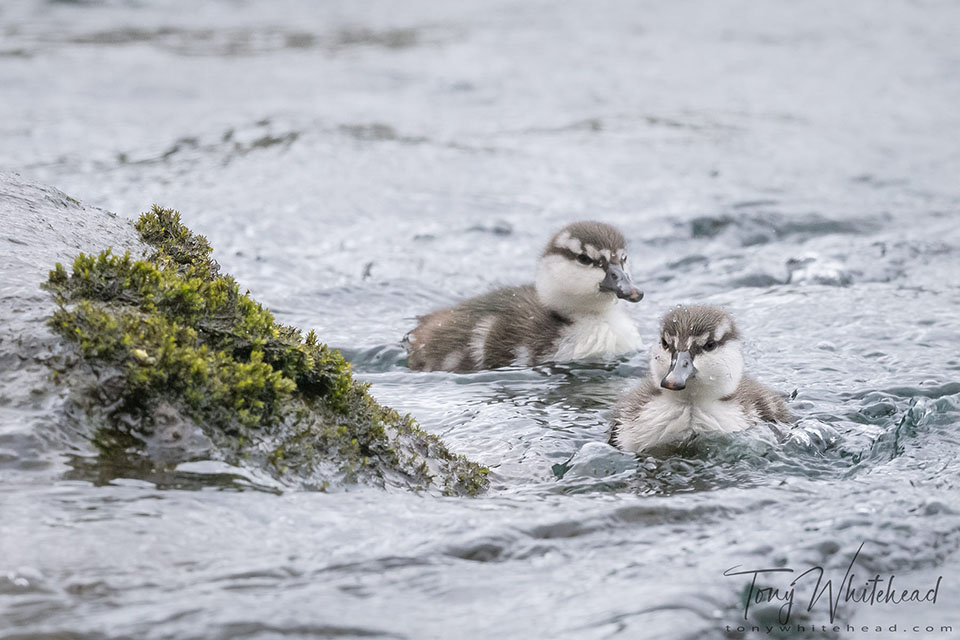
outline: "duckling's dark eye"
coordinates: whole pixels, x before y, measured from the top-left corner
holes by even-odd
[[[707,352],[715,350],[719,344],[715,341],[713,340],[709,340],[703,347],[704,351],[708,351]]]
[[[593,260],[586,254],[581,254],[577,256],[577,261],[581,264],[585,265],[589,265],[593,263]]]
[[[667,348],[668,350],[669,346],[666,339],[662,337],[661,340],[661,344],[662,348],[666,350]]]

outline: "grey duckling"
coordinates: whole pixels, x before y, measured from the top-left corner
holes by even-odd
[[[728,433],[748,429],[760,423],[791,423],[793,418],[782,395],[745,376],[740,336],[733,319],[727,312],[713,306],[678,306],[665,315],[661,324],[660,339],[652,351],[648,377],[619,401],[614,410],[614,426],[610,442],[627,452],[640,453],[682,443],[692,436],[702,433]]]
[[[625,238],[615,227],[599,222],[586,221],[569,224],[551,238],[539,259],[534,285],[503,288],[465,301],[453,307],[439,310],[418,318],[418,325],[403,339],[409,354],[408,366],[412,369],[464,372],[496,368],[513,364],[527,366],[550,362],[589,360],[617,357],[637,350],[643,345],[638,332],[618,301],[638,302],[644,295],[634,285],[626,266]]]

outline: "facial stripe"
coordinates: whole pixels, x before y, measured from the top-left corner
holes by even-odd
[[[679,351],[687,350],[682,347],[679,336],[673,335],[668,334],[663,337],[667,342],[674,350]]]
[[[583,244],[583,253],[586,253],[591,259],[595,261],[599,260],[601,256],[601,252],[597,248],[590,244]]]
[[[713,333],[713,339],[718,342],[722,342],[726,335],[730,332],[732,328],[732,324],[728,318],[724,318],[720,323]]]
[[[552,247],[548,254],[553,255],[557,255],[571,261],[577,262],[579,256],[584,254],[584,251],[576,252],[566,248],[562,248]],[[591,265],[598,268],[602,266],[598,261],[593,261],[597,264]]]
[[[679,336],[667,334],[662,337],[674,351],[702,352],[706,344],[713,341],[720,345],[724,344],[728,339],[732,338],[732,334],[725,334],[719,341],[711,334],[703,334],[696,336]]]
[[[734,321],[729,315],[716,307],[702,306],[678,306],[665,315],[660,326],[663,336],[673,336],[668,341],[676,349],[690,351],[692,355],[712,352],[715,347],[713,343],[718,347],[740,338]]]
[[[569,232],[565,231],[558,235],[554,243],[555,248],[571,251],[575,254],[579,254],[583,252],[582,243],[577,239],[572,237]]]

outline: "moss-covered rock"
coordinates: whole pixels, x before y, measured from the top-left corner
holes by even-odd
[[[153,251],[145,260],[113,254],[110,248],[95,256],[79,254],[69,270],[58,263],[46,283],[58,306],[49,324],[74,346],[80,357],[70,367],[84,367],[100,381],[110,380],[89,389],[98,395],[98,406],[107,408],[94,440],[102,457],[146,456],[157,426],[156,415],[168,416],[170,406],[202,430],[212,444],[216,456],[232,464],[253,464],[281,478],[290,478],[321,488],[356,482],[440,489],[447,493],[475,494],[486,485],[486,469],[450,453],[437,437],[425,432],[410,418],[378,404],[352,376],[350,366],[338,352],[320,343],[312,331],[304,337],[298,329],[277,324],[270,312],[241,291],[232,277],[221,274],[205,238],[188,231],[176,212],[156,207],[137,221],[136,230]]]

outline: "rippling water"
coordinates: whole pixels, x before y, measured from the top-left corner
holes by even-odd
[[[602,2],[598,4],[371,2],[49,2],[13,0],[0,4],[0,168],[55,186],[77,199],[131,217],[155,203],[180,209],[188,225],[209,237],[219,261],[285,322],[312,329],[345,353],[380,401],[412,414],[455,449],[492,468],[492,488],[476,500],[366,490],[332,493],[250,490],[243,471],[195,462],[167,481],[91,473],[84,459],[59,459],[55,437],[37,446],[12,408],[0,413],[0,637],[156,638],[389,637],[714,638],[736,635],[747,577],[724,577],[727,568],[824,566],[838,583],[861,542],[858,570],[926,590],[944,575],[937,603],[840,607],[838,625],[901,626],[891,637],[956,637],[960,632],[958,452],[960,405],[960,145],[960,6],[949,2]],[[618,395],[647,370],[645,353],[608,366],[557,366],[462,375],[408,372],[398,342],[419,314],[499,285],[531,282],[537,252],[554,229],[581,217],[620,225],[629,239],[634,277],[648,295],[629,310],[651,343],[661,313],[680,300],[726,304],[746,335],[748,372],[788,393],[801,422],[783,443],[765,430],[714,441],[669,459],[636,459],[606,447],[607,412]],[[798,620],[831,626],[825,605]],[[823,637],[866,637],[845,627]],[[930,623],[937,633],[901,631]]]

